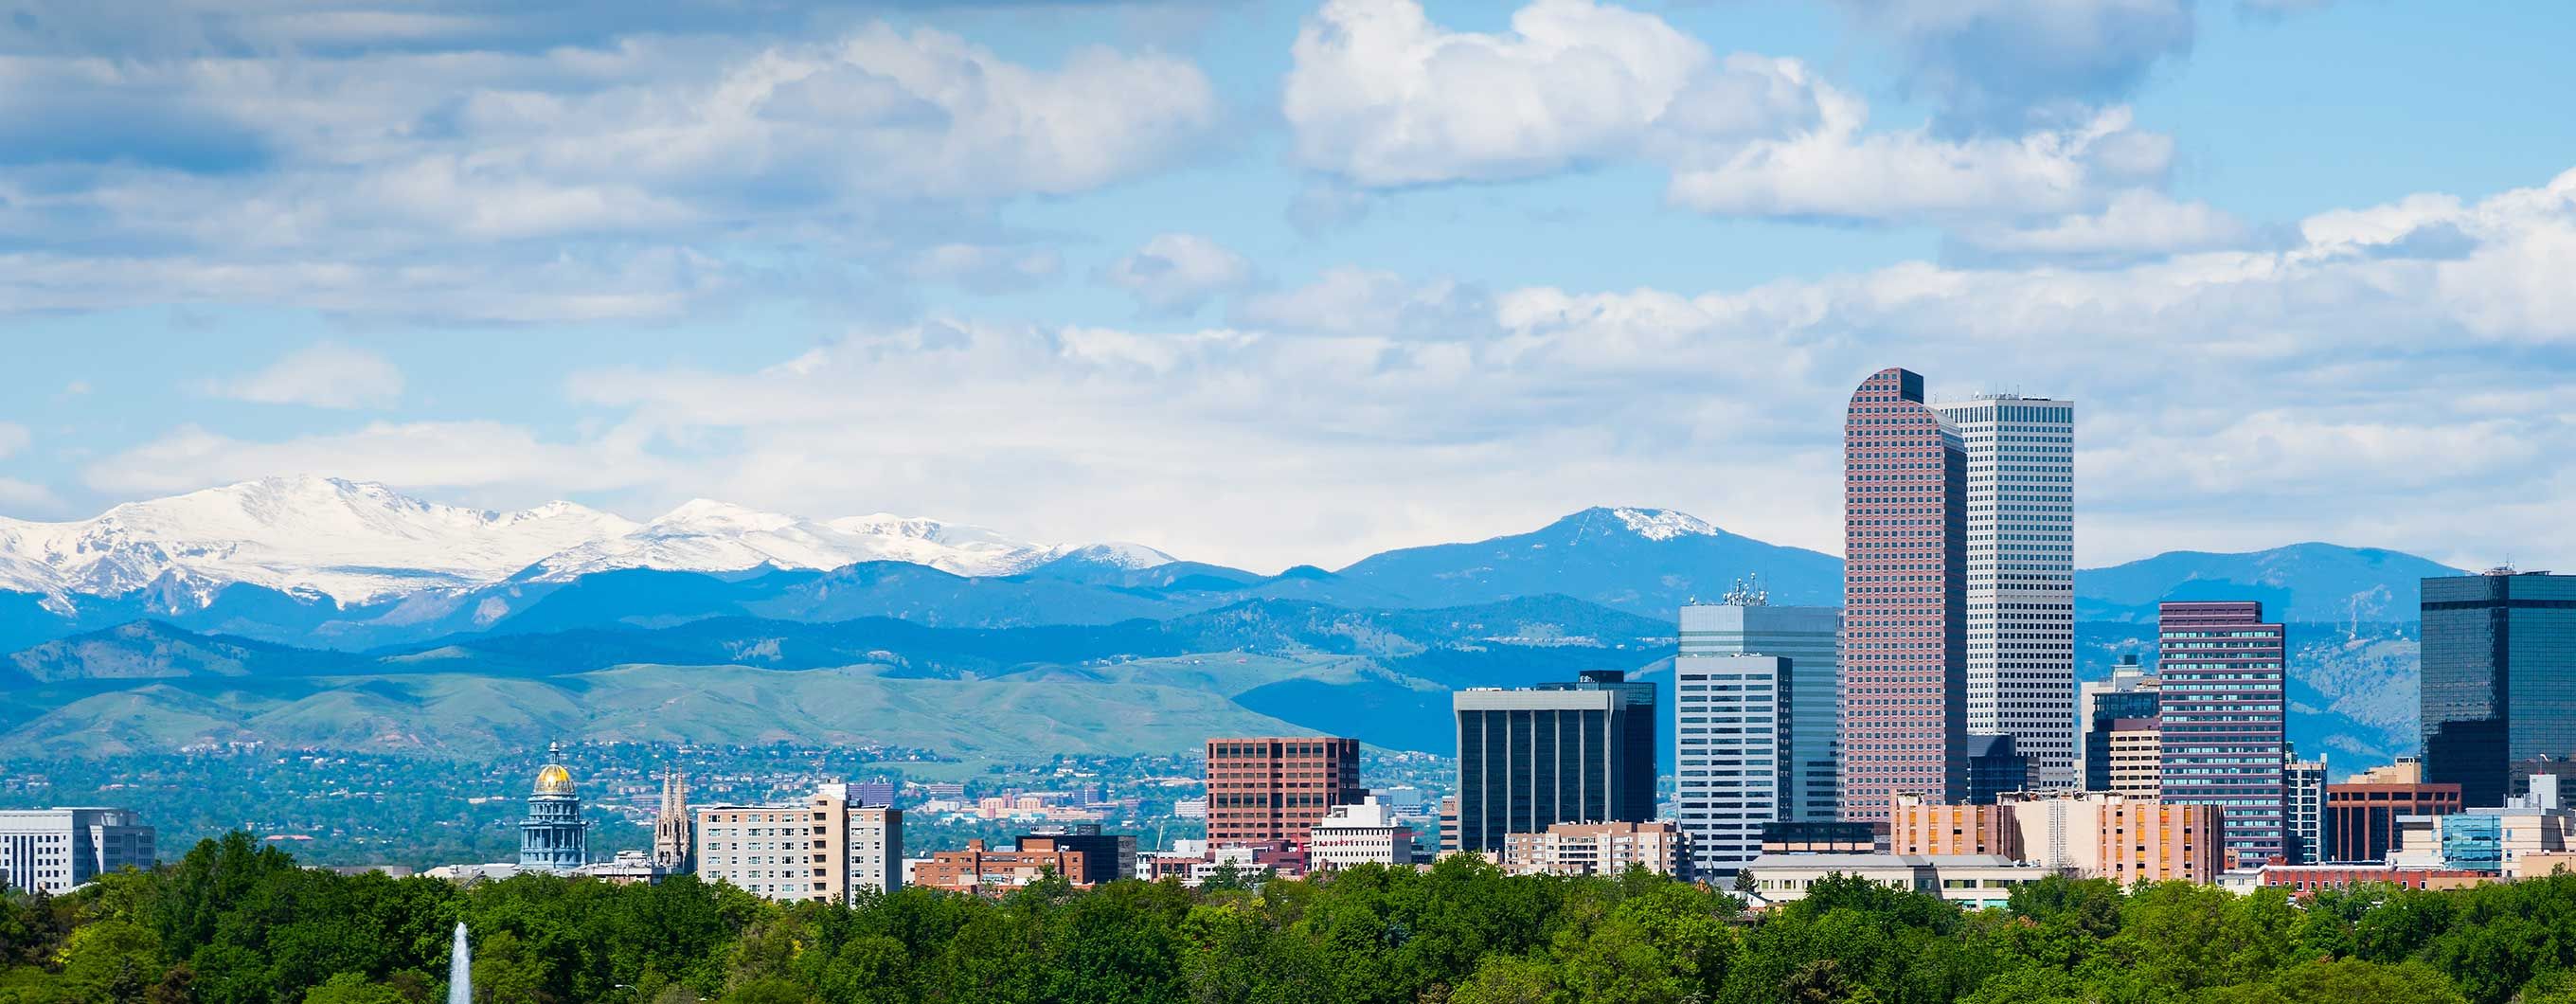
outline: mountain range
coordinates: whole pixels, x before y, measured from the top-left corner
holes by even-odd
[[[508,514],[433,505],[370,483],[281,477],[133,504],[75,524],[0,521],[0,711],[0,749],[57,755],[244,741],[399,748],[467,748],[549,735],[618,739],[673,734],[838,741],[932,739],[953,748],[1162,752],[1212,723],[1335,731],[1395,749],[1443,749],[1450,688],[1525,683],[1597,667],[1663,672],[1677,605],[1715,598],[1755,575],[1774,603],[1835,604],[1842,568],[1832,555],[1753,540],[1673,510],[1595,507],[1521,535],[1386,551],[1334,571],[1302,565],[1272,576],[1186,560],[1133,544],[1039,544],[936,520],[873,516],[816,521],[701,500],[643,524],[564,502]],[[2116,655],[2151,648],[2154,604],[2163,598],[2256,598],[2295,628],[2293,731],[2305,750],[2334,749],[2367,762],[2405,751],[2413,733],[2415,580],[2455,570],[2400,552],[2303,543],[2251,554],[2176,553],[2077,574],[2079,673],[2098,676]],[[857,719],[814,706],[822,701],[944,717],[940,723]],[[683,706],[707,723],[645,722],[644,708]],[[1132,721],[1074,740],[1068,721]],[[670,695],[697,678],[724,686],[681,700]]]

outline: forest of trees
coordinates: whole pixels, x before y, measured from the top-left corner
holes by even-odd
[[[2229,1004],[2576,1004],[2576,876],[2434,893],[2377,887],[2295,903],[2273,890],[2244,896],[2179,883],[2121,889],[2106,881],[2054,879],[2015,890],[2008,910],[1964,911],[1932,897],[1832,879],[1802,902],[1752,916],[1722,893],[1639,872],[1615,879],[1508,877],[1473,859],[1450,859],[1425,872],[1363,867],[1316,880],[1212,883],[1213,889],[1128,881],[1086,891],[1050,881],[992,899],[913,889],[850,906],[780,905],[685,878],[649,887],[532,875],[473,886],[313,870],[235,833],[154,872],[121,874],[59,899],[10,892],[0,904],[0,1002],[158,1002],[354,1004],[443,1001],[453,924],[463,919],[474,935],[477,999],[499,1002],[1240,1002],[1885,1004],[2193,1001]]]

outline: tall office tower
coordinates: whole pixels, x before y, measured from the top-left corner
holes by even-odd
[[[1652,682],[1629,682],[1621,670],[1584,671],[1576,682],[1544,684],[1528,689],[1477,688],[1453,694],[1458,733],[1457,850],[1497,852],[1511,833],[1534,833],[1560,822],[1648,821],[1654,818],[1657,774],[1657,706]]]
[[[2159,654],[2162,800],[2171,804],[2220,806],[2228,868],[2258,867],[2285,851],[2284,627],[2263,621],[2260,602],[2167,602],[2160,605]]]
[[[773,900],[852,904],[863,889],[891,893],[903,885],[902,815],[898,809],[858,806],[847,783],[824,784],[802,804],[712,805],[695,809],[693,857],[697,876],[709,883],[721,881]]]
[[[2104,792],[2120,790],[2113,785],[2113,733],[2124,721],[2128,732],[2155,731],[2145,724],[2155,718],[2159,709],[2158,679],[2138,665],[2135,655],[2128,655],[2117,665],[2109,679],[2082,683],[2078,698],[2079,760],[2083,766],[2082,790]],[[2153,785],[2143,792],[2131,790],[2122,793],[2156,797]]]
[[[661,799],[654,821],[653,864],[673,872],[692,872],[691,857],[694,850],[693,819],[687,805],[687,787],[685,775],[676,769],[664,774]]]
[[[1217,738],[1206,742],[1207,840],[1217,846],[1264,844],[1281,840],[1304,841],[1309,830],[1335,806],[1359,804],[1368,793],[1359,783],[1359,742],[1355,738],[1309,737]]]
[[[58,895],[129,866],[149,871],[156,863],[155,831],[133,810],[97,806],[0,810],[0,889]]]
[[[1674,670],[1676,815],[1688,838],[1695,875],[1731,877],[1737,865],[1758,855],[1766,822],[1833,820],[1837,811],[1838,652],[1839,610],[1821,607],[1773,607],[1760,592],[1739,586],[1722,604],[1685,606],[1680,611],[1680,647]]]
[[[1967,783],[1963,801],[1972,805],[1993,805],[2004,794],[2030,791],[2034,772],[2031,759],[2018,751],[2015,738],[2008,734],[1971,733],[1966,738]]]
[[[2515,788],[2516,763],[2543,756],[2565,758],[2576,753],[2576,576],[2496,569],[2480,575],[2422,579],[2421,720],[2425,782],[2458,784],[2469,806],[2500,805]]]
[[[528,814],[521,823],[522,841],[518,864],[523,869],[568,872],[586,863],[587,822],[582,819],[581,802],[567,768],[561,763],[560,744],[549,744],[547,763],[541,767],[527,802]]]
[[[2315,761],[2302,761],[2285,747],[2285,858],[2292,864],[2318,863],[2328,844],[2327,827],[2329,823],[2325,809],[2325,794],[2328,765],[2325,757]]]
[[[2080,783],[2073,724],[2075,695],[2072,620],[2073,403],[2067,401],[2006,395],[1982,395],[1969,400],[1934,404],[1932,409],[1959,432],[1967,457],[1965,608],[1967,732],[2013,735],[2016,747],[2031,760],[2034,786],[2066,789]]]
[[[1888,368],[1864,380],[1849,400],[1846,419],[1846,528],[1841,815],[1855,821],[1884,821],[1895,794],[1920,794],[1945,802],[1959,801],[1965,790],[1965,677],[1966,455],[1956,430],[1925,404],[1920,374]]]

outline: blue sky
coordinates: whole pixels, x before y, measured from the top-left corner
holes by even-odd
[[[1942,396],[2006,389],[2079,401],[2079,561],[2323,539],[2471,563],[2576,564],[2568,398],[2576,363],[2576,68],[2563,56],[2576,16],[2564,3],[2421,5],[2355,0],[1825,0],[1815,3],[1018,3],[553,5],[168,0],[142,12],[40,2],[0,22],[0,513],[44,520],[269,473],[372,478],[435,500],[514,508],[563,496],[643,518],[700,495],[819,517],[885,510],[979,523],[1036,540],[1125,539],[1252,568],[1345,561],[1391,546],[1519,531],[1592,503],[1672,506],[1752,536],[1838,552],[1838,407],[1879,366],[1917,368]]]

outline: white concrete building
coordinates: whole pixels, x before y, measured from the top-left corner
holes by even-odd
[[[2073,669],[2072,444],[2073,402],[2000,394],[1932,404],[1930,408],[1959,431],[1967,454],[1966,565],[1967,732],[1974,734],[2007,734],[2030,760],[2034,787],[2074,787],[2080,780],[2075,753],[2075,683]]]
[[[1688,839],[1677,825],[1666,820],[1641,823],[1559,823],[1540,833],[1508,835],[1497,864],[1509,874],[1594,875],[1617,876],[1639,866],[1663,875],[1677,875],[1688,860],[1684,849]]]
[[[1773,854],[1760,856],[1744,866],[1751,893],[1768,903],[1785,903],[1805,898],[1811,886],[1833,874],[1852,876],[1895,888],[1930,894],[1973,908],[2006,907],[2011,890],[2059,873],[2055,870],[1992,855],[1794,854]]]
[[[1392,866],[1412,865],[1412,828],[1397,821],[1389,808],[1372,795],[1355,805],[1335,806],[1310,829],[1307,847],[1310,868],[1318,871],[1372,862]]]
[[[2285,820],[2287,857],[2292,864],[2316,863],[2322,860],[2324,841],[2325,789],[2328,773],[2328,761],[2323,757],[2313,761],[2300,760],[2293,754],[2287,756],[2285,767]]]
[[[825,784],[802,805],[711,805],[695,809],[695,872],[703,881],[722,881],[765,897],[785,901],[852,902],[862,889],[892,892],[903,885],[902,812],[891,808],[859,806],[853,802],[848,784]]]
[[[1759,853],[1763,826],[1774,821],[1826,821],[1836,817],[1839,794],[1839,611],[1830,607],[1769,607],[1757,591],[1739,587],[1723,604],[1686,606],[1680,610],[1680,648],[1674,666],[1675,820],[1687,836],[1692,875],[1721,880]]]
[[[61,808],[0,810],[0,882],[13,889],[59,894],[126,867],[151,868],[156,859],[155,832],[134,810],[100,807],[65,807]]]

